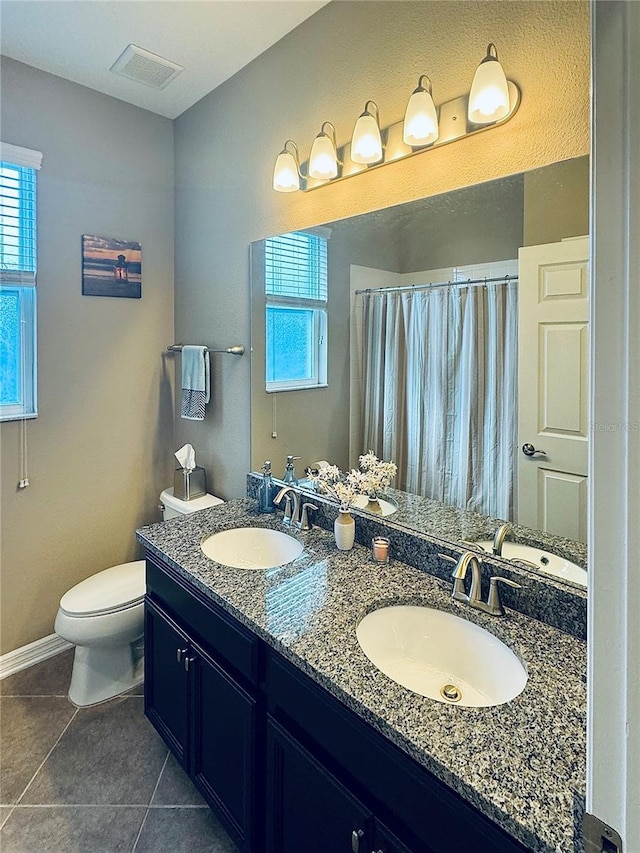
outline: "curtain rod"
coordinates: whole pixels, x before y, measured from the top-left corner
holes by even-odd
[[[237,355],[243,355],[245,352],[245,347],[242,345],[235,345],[223,349],[208,347],[206,348],[206,352],[211,353],[225,353]],[[183,344],[175,344],[167,347],[167,352],[172,353],[176,353],[181,352],[183,348]]]
[[[355,290],[356,295],[373,293],[373,294],[405,291],[409,290],[413,291],[446,287],[451,287],[476,286],[500,282],[506,284],[512,281],[518,281],[518,275],[507,275],[499,277],[459,281],[450,281],[438,283],[432,283],[421,285],[389,286],[390,287],[359,289]]]

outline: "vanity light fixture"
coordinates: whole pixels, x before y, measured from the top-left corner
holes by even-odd
[[[301,188],[300,180],[301,176],[299,162],[299,153],[296,143],[291,140],[287,140],[284,145],[282,150],[278,156],[275,164],[273,176],[273,189],[279,192],[293,192]]]
[[[321,180],[329,180],[337,176],[339,163],[337,155],[335,128],[331,122],[327,121],[322,124],[321,130],[314,140],[311,150],[309,161],[309,176]],[[330,136],[324,129],[329,128]]]
[[[497,50],[494,44],[490,43],[487,48],[487,54],[476,70],[469,95],[468,116],[469,121],[475,124],[484,124],[496,122],[504,118],[509,113],[510,102],[508,84],[504,71],[498,59]]]
[[[369,99],[355,125],[350,143],[337,147],[335,126],[330,122],[324,122],[312,145],[309,161],[300,165],[297,145],[289,139],[278,156],[274,170],[273,187],[279,192],[309,191],[411,156],[419,154],[491,129],[507,122],[516,112],[520,103],[520,92],[516,84],[506,79],[494,43],[489,43],[486,55],[476,70],[470,92],[436,106],[433,100],[431,79],[426,75],[421,75],[407,105],[404,119],[381,129],[377,104]]]
[[[418,146],[428,145],[436,141],[439,135],[437,114],[432,95],[432,86],[431,81],[427,75],[420,75],[417,88],[413,91],[406,108],[403,126],[403,139],[404,143],[413,147]]]
[[[379,163],[383,157],[383,147],[379,122],[379,112],[377,104],[370,100],[366,102],[364,110],[356,122],[352,136],[350,157],[354,163],[369,165]]]

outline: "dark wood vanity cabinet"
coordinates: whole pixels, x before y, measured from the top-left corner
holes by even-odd
[[[170,618],[151,602],[147,601],[145,607],[145,712],[182,766],[188,770],[189,725],[188,718],[189,677],[185,665],[186,657],[189,651],[189,638]]]
[[[184,620],[194,608],[209,607],[204,602],[192,601],[187,612],[182,609],[179,587],[165,598],[160,594],[165,588],[165,580],[157,566],[148,563],[149,586],[145,607],[145,713],[210,805],[215,809],[242,850],[247,852],[259,849],[256,835],[257,817],[255,802],[259,748],[256,729],[257,715],[256,691],[216,649],[216,636],[233,647],[237,641],[242,650],[245,640],[254,641],[214,608],[203,613],[204,638]]]
[[[267,853],[323,853],[327,851],[365,853],[411,853],[408,847],[400,842],[349,789],[278,723],[269,717],[267,725]]]
[[[372,815],[368,809],[294,738],[269,717],[267,728],[267,853],[298,853],[302,851],[364,851],[368,853],[371,848],[366,846]]]
[[[147,560],[147,584],[145,642],[145,712],[211,806],[217,811],[243,853],[459,853],[526,853],[527,848],[508,835],[325,690],[171,569],[154,558]]]

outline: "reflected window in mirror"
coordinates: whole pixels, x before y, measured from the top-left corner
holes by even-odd
[[[327,308],[328,286],[327,263],[327,238],[321,235],[298,231],[265,240],[266,354],[266,392],[327,387]]]

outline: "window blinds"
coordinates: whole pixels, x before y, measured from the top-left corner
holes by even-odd
[[[42,155],[38,152],[4,143],[0,143],[0,282],[5,284],[34,285],[36,269],[36,172],[40,167]]]
[[[304,232],[293,232],[265,240],[265,290],[267,297],[280,297],[296,300],[311,300],[327,302],[327,241],[324,237]]]

